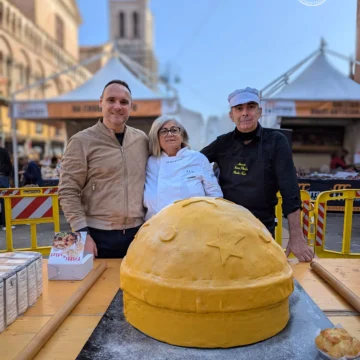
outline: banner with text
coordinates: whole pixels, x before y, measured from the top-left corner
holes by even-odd
[[[360,189],[360,180],[336,180],[304,179],[299,179],[298,181],[300,190],[305,190],[309,192],[312,200],[316,200],[317,197],[321,192],[333,190],[356,189]],[[336,200],[328,202],[328,211],[344,211],[344,200]],[[360,212],[360,199],[354,199],[354,212]],[[337,193],[333,195],[336,197]]]
[[[263,111],[263,116],[268,116],[273,115],[283,117],[310,117],[347,118],[360,118],[360,101],[312,101],[290,100],[262,99],[261,104]]]

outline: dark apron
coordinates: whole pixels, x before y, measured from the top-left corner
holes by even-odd
[[[263,156],[262,134],[261,136],[258,151],[249,156],[242,156],[245,144],[240,152],[236,140],[232,138],[231,151],[225,157],[223,166],[220,166],[220,182],[225,199],[229,200],[243,206],[249,210],[258,218],[261,220],[271,233],[274,233],[275,228],[274,215],[274,209],[272,209],[271,202],[268,194],[265,193],[265,164]]]

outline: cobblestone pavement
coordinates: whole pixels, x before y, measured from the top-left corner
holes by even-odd
[[[340,251],[341,247],[343,231],[343,214],[328,214],[327,221],[327,225],[325,243],[328,250]],[[13,230],[14,248],[24,248],[30,246],[30,226],[26,225],[18,225]],[[37,227],[37,237],[39,246],[47,246],[51,244],[54,231],[53,224],[39,224]],[[360,214],[355,214],[353,218],[352,231],[352,237],[351,252],[360,252]],[[284,218],[283,227],[283,237],[284,245],[286,245],[289,237],[287,220]],[[64,216],[61,213],[60,220],[60,229],[63,231],[70,231],[70,227],[67,222]],[[5,249],[5,237],[6,231],[0,231],[0,250]]]
[[[30,226],[26,225],[17,225],[13,230],[13,238],[14,248],[23,248],[30,247],[31,242],[30,237]],[[53,223],[49,223],[45,224],[37,224],[37,240],[39,246],[49,246],[52,242],[54,231],[54,227]],[[61,213],[60,220],[60,229],[63,231],[72,231],[66,220],[64,216]],[[0,229],[0,250],[5,249],[5,239],[6,231]]]

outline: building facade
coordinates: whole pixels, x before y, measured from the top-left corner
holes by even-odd
[[[11,126],[8,111],[9,100],[13,92],[25,88],[30,84],[50,76],[71,66],[78,64],[79,56],[78,29],[81,23],[81,17],[75,0],[0,0],[0,96],[2,107],[0,113],[0,146],[6,146],[11,152]],[[17,133],[20,152],[27,153],[30,149],[35,147],[44,154],[50,155],[61,152],[66,140],[66,133],[64,124],[60,122],[52,125],[34,121],[17,120]],[[89,70],[81,66],[78,70],[53,79],[38,87],[18,94],[16,99],[38,99],[54,97],[77,87],[91,76]]]
[[[140,65],[149,72],[148,76],[150,80],[149,86],[156,87],[157,81],[158,63],[154,53],[154,23],[153,16],[149,8],[149,0],[108,0],[109,22],[109,38],[111,43],[97,46],[85,46],[80,48],[80,53],[81,61],[106,51],[113,47],[112,43],[115,42],[118,50]],[[107,59],[103,58],[86,65],[93,74],[103,66]]]

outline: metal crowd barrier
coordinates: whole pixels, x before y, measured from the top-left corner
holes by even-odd
[[[311,201],[310,193],[302,189],[300,192],[302,204],[301,217],[301,224],[304,236],[307,240],[309,245],[313,246],[315,237],[315,227],[314,207]],[[283,242],[283,223],[282,202],[282,198],[279,192],[277,195],[278,199],[278,203],[275,209],[275,213],[277,225],[275,229],[275,240],[281,247]]]
[[[0,252],[5,252],[17,250],[28,250],[41,252],[44,255],[48,255],[52,246],[38,246],[37,241],[37,233],[36,224],[53,223],[55,232],[60,231],[60,222],[58,196],[58,187],[25,187],[23,188],[18,188],[0,189],[0,198],[4,198],[4,205],[5,215],[6,237],[6,249]],[[27,248],[18,248],[14,249],[13,244],[13,237],[12,226],[29,223],[31,235],[31,247]]]
[[[301,224],[304,236],[307,240],[309,245],[314,247],[315,253],[318,257],[347,257],[360,258],[360,253],[351,253],[351,239],[353,212],[353,203],[355,198],[360,198],[360,189],[344,189],[323,192],[319,194],[314,204],[311,200],[309,192],[301,190],[301,199],[302,203],[301,218]],[[40,252],[45,255],[49,254],[51,246],[40,247],[37,243],[37,237],[36,224],[53,223],[55,232],[60,231],[60,219],[59,212],[58,191],[58,187],[29,187],[27,188],[18,188],[0,189],[0,198],[4,199],[6,230],[6,250],[0,250],[2,252],[17,250],[30,250]],[[342,251],[326,250],[326,219],[327,201],[333,201],[335,200],[345,200],[344,215],[344,221],[342,245]],[[31,232],[31,247],[14,249],[13,244],[13,240],[12,225],[29,224]],[[277,224],[275,231],[275,240],[281,247],[283,242],[283,229],[282,196],[278,193],[278,203],[275,209]]]
[[[354,199],[360,198],[360,189],[345,189],[339,190],[326,191],[319,194],[315,202],[315,220],[316,234],[315,253],[318,257],[327,258],[360,258],[360,253],[351,252],[351,240],[352,232]],[[327,206],[327,201],[333,201],[336,200],[345,200],[344,213],[344,219],[342,243],[342,247],[341,251],[335,251],[326,249],[326,228]]]

